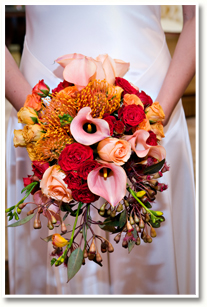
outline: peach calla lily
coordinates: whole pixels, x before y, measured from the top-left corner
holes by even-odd
[[[103,163],[101,166],[91,171],[88,176],[87,180],[88,186],[92,193],[93,193],[102,197],[108,201],[112,207],[115,207],[123,198],[126,194],[126,189],[127,179],[126,174],[124,170],[121,166],[116,165],[113,163],[107,163],[102,161]],[[104,177],[103,171],[106,170],[107,172],[107,177]]]
[[[73,119],[71,123],[70,128],[71,133],[75,140],[81,144],[86,145],[91,145],[104,139],[105,138],[110,136],[110,129],[108,124],[105,120],[97,118],[93,118],[90,113],[92,111],[90,107],[84,107],[78,112],[77,116]],[[85,130],[84,131],[84,126],[88,124],[94,126],[96,131],[94,133],[90,133]]]
[[[149,136],[150,136],[149,132],[148,132],[144,130],[137,130],[133,135],[125,136],[125,140],[126,140],[131,143],[131,146],[133,150],[137,155],[138,157],[142,158],[146,156],[147,155],[149,155],[159,160],[159,161],[164,159],[166,156],[166,152],[164,147],[159,145],[153,146],[147,144],[146,142]]]
[[[95,79],[100,80],[106,79],[104,80],[113,85],[115,81],[115,77],[123,77],[128,70],[130,64],[125,62],[121,60],[112,59],[108,54],[99,55],[96,59],[79,54],[73,53],[75,54],[68,54],[61,57],[55,61],[60,64],[64,69],[63,74],[64,79],[69,82],[73,83],[77,86],[79,90],[86,86],[89,82]]]

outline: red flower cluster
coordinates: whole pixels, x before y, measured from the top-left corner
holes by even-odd
[[[59,92],[65,88],[69,86],[72,86],[73,84],[68,82],[64,80],[63,82],[60,82],[56,88],[52,90],[53,95],[54,94],[58,92]]]
[[[130,130],[131,128],[136,126],[143,121],[144,118],[146,117],[143,108],[139,105],[129,105],[127,106],[123,106],[119,109],[118,114],[119,119],[123,121],[124,125],[126,126],[126,130]]]
[[[122,92],[122,96],[124,96],[126,94],[133,94],[138,95],[139,91],[135,88],[125,79],[120,77],[116,77],[115,80],[115,85],[121,87],[124,91]]]
[[[85,161],[89,159],[92,159],[93,161],[93,150],[88,146],[83,145],[78,143],[72,143],[74,144],[67,145],[65,148],[61,153],[59,157],[58,163],[63,171],[67,172],[73,170],[77,170],[81,164]]]
[[[88,146],[82,145],[78,143],[72,143],[74,144],[67,145],[60,155],[58,162],[62,170],[66,172],[67,175],[64,180],[68,186],[68,188],[72,190],[72,196],[74,200],[82,202],[87,203],[93,202],[99,198],[99,196],[93,194],[89,189],[87,183],[87,177],[90,172],[94,169],[99,166],[99,163],[93,160],[93,150]]]
[[[155,146],[157,145],[157,139],[156,134],[152,131],[148,131],[150,135],[147,140],[146,142],[148,145]]]
[[[122,122],[118,120],[117,121],[115,117],[108,114],[105,114],[103,118],[104,120],[108,122],[110,129],[110,133],[111,137],[114,133],[117,134],[123,134],[125,129],[125,127],[123,123],[124,122]]]
[[[42,179],[42,177],[44,173],[49,166],[49,163],[46,162],[34,161],[32,163],[32,171],[33,171],[35,176],[36,176],[40,179]]]
[[[140,92],[134,87],[125,79],[124,78],[116,77],[115,81],[115,85],[121,87],[124,91],[122,93],[122,97],[126,94],[133,94],[138,96],[142,102],[144,106],[144,107],[151,106],[153,102],[150,96],[148,95],[143,91]]]

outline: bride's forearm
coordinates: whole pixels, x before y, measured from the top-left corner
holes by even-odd
[[[176,105],[179,100],[183,95],[186,89],[193,77],[195,73],[195,15],[193,14],[194,6],[191,6],[189,13],[187,9],[188,16],[190,11],[190,17],[185,20],[184,25],[177,44],[172,60],[161,88],[156,100],[161,104],[166,115],[164,125],[168,123],[170,117]],[[184,13],[185,15],[185,8]]]
[[[32,88],[20,71],[16,63],[7,48],[5,48],[5,96],[17,111],[22,107],[26,99],[27,95],[31,93],[32,89]]]

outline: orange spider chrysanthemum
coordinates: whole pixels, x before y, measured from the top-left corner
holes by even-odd
[[[90,107],[92,111],[91,115],[94,117],[98,118],[102,118],[105,112],[110,114],[112,113],[119,108],[121,99],[121,93],[123,90],[119,87],[111,85],[104,80],[100,81],[96,80],[94,80],[91,82],[83,89],[77,94],[77,109],[78,111],[84,107],[88,106],[89,107]]]

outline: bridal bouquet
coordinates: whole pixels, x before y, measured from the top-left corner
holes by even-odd
[[[151,243],[156,234],[155,228],[159,227],[164,220],[163,213],[152,207],[157,193],[165,190],[168,186],[158,181],[169,168],[165,162],[166,151],[159,143],[164,136],[163,127],[164,112],[157,101],[153,102],[151,97],[123,78],[130,65],[120,60],[114,60],[107,55],[101,55],[94,59],[78,54],[70,54],[56,60],[64,68],[63,73],[64,81],[51,91],[43,80],[39,81],[28,96],[23,107],[18,113],[18,122],[25,124],[23,130],[14,130],[14,146],[25,147],[31,160],[33,174],[23,179],[25,196],[19,202],[6,210],[9,220],[17,220],[8,227],[19,226],[33,219],[34,229],[41,229],[42,222],[46,221],[51,234],[43,239],[54,247],[51,257],[51,265],[60,266],[63,262],[67,267],[68,281],[76,274],[85,262],[86,258],[102,266],[101,252],[114,252],[114,247],[110,241],[97,233],[97,228],[115,235],[114,242],[122,244],[123,248],[127,248],[129,253],[135,245],[140,245],[141,239],[146,243]],[[27,215],[20,220],[19,215],[28,207]],[[33,194],[33,201],[25,201],[29,194]],[[39,219],[42,215],[46,219]]]

